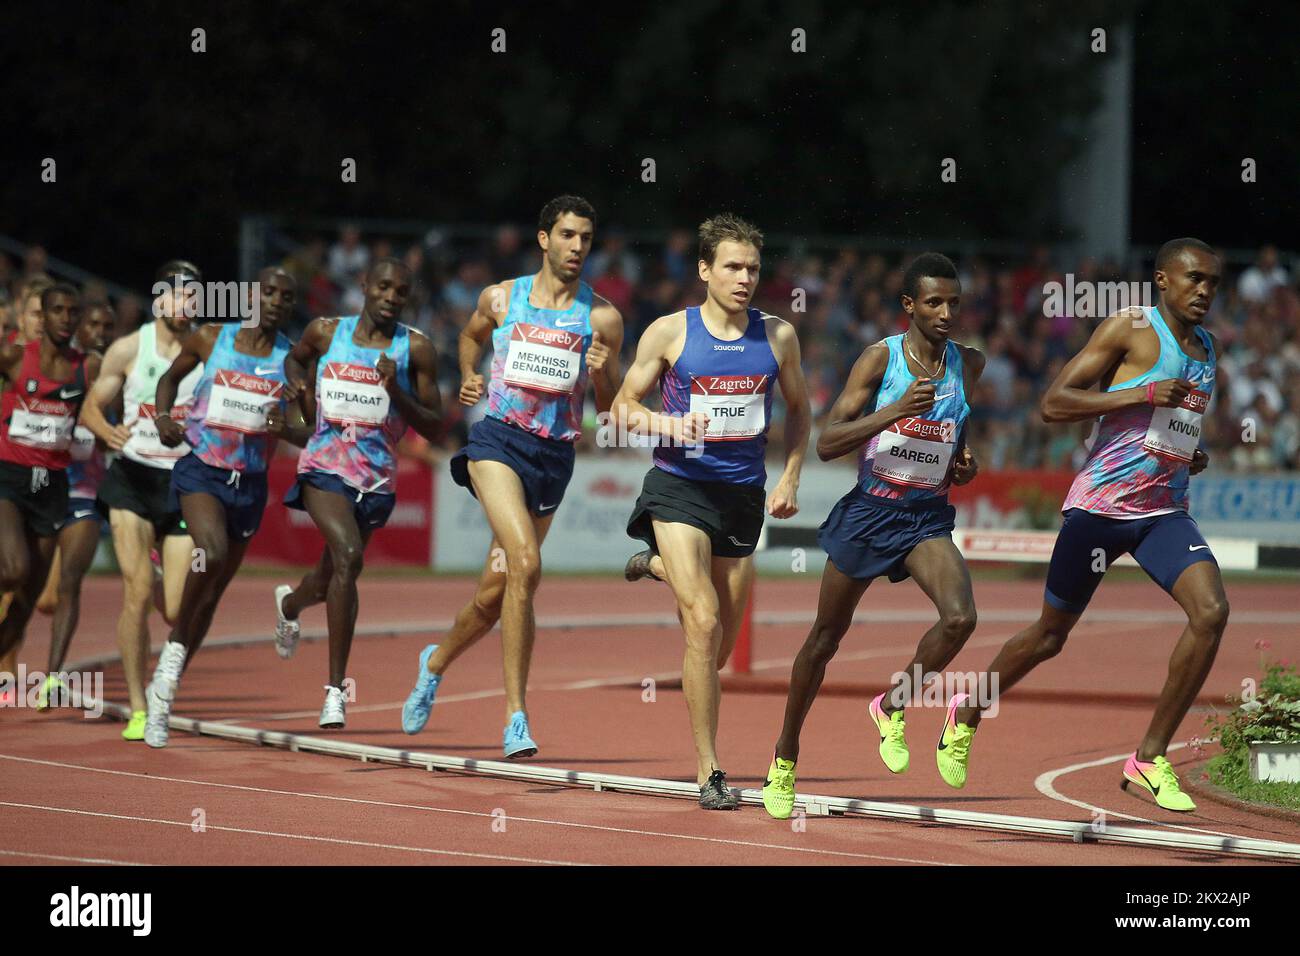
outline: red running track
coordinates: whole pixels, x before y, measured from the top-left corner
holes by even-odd
[[[706,813],[684,800],[591,791],[350,761],[175,733],[163,752],[119,740],[120,723],[19,708],[0,711],[0,863],[366,864],[473,863],[640,864],[1076,864],[1259,863],[1251,858],[1060,840],[926,824],[832,816],[778,823],[752,805],[732,814]],[[1108,581],[1062,656],[1038,669],[979,730],[967,789],[953,792],[939,780],[931,754],[942,720],[942,708],[909,709],[910,771],[896,778],[883,769],[865,715],[865,693],[906,662],[928,621],[928,603],[912,583],[871,588],[860,609],[866,619],[847,636],[808,721],[800,764],[800,791],[1061,820],[1141,825],[1133,819],[1262,839],[1300,842],[1300,824],[1202,800],[1198,813],[1174,816],[1118,789],[1120,762],[1141,736],[1179,629],[1176,605],[1145,581]],[[601,627],[545,627],[539,632],[528,705],[542,765],[677,780],[694,777],[686,705],[672,683],[680,667],[681,639],[676,626],[619,623]],[[499,760],[503,710],[498,636],[491,635],[464,656],[444,680],[429,728],[413,739],[399,729],[400,706],[414,678],[417,652],[472,592],[472,580],[369,576],[362,581],[361,628],[425,628],[396,636],[357,638],[350,667],[357,693],[342,740]],[[185,676],[175,713],[313,735],[327,667],[324,641],[305,641],[292,661],[281,662],[267,642],[221,646],[220,638],[270,634],[272,578],[245,576],[230,588],[209,641]],[[785,679],[808,624],[763,624],[775,614],[812,613],[817,581],[811,576],[760,582],[754,679],[727,682],[718,746],[733,786],[761,787],[784,707],[784,694],[769,691]],[[1218,701],[1259,673],[1263,639],[1270,657],[1300,659],[1300,615],[1291,599],[1294,583],[1234,582],[1228,588],[1235,615],[1201,699]],[[671,598],[662,586],[603,578],[545,580],[537,604],[541,621],[672,614]],[[949,670],[976,672],[1039,605],[1040,583],[976,580],[981,626]],[[118,585],[104,577],[88,581],[72,662],[113,651]],[[48,625],[37,619],[21,660],[30,668],[43,667]],[[1198,705],[1179,728],[1179,742],[1203,732],[1207,707]],[[125,700],[120,670],[108,666],[105,698]],[[1170,753],[1176,767],[1198,760],[1185,748]],[[304,622],[308,629],[323,627],[323,612],[315,609]],[[653,702],[643,686],[655,679]],[[165,635],[155,617],[155,642]]]

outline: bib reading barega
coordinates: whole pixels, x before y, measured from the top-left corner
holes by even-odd
[[[351,423],[379,427],[386,421],[390,404],[390,396],[383,386],[377,369],[364,365],[340,362],[328,362],[321,378],[321,407],[325,420],[337,424]]]
[[[765,401],[768,388],[768,375],[725,375],[721,376],[693,376],[691,380],[690,413],[703,413],[709,417],[709,424],[704,437],[706,441],[740,440],[754,437],[763,433],[766,425]]]
[[[1144,448],[1155,454],[1171,457],[1184,462],[1190,462],[1199,443],[1201,434],[1203,415],[1208,405],[1210,394],[1194,389],[1185,397],[1180,405],[1172,408],[1158,407],[1154,410],[1144,442]]]
[[[156,405],[141,403],[138,408],[138,418],[132,428],[132,436],[128,443],[131,450],[145,458],[163,460],[178,460],[189,453],[189,447],[183,442],[175,448],[166,446],[160,440],[155,420],[157,413]],[[187,419],[190,405],[173,405],[170,415],[175,421],[182,423]]]
[[[267,430],[267,417],[270,410],[278,404],[283,388],[282,383],[250,374],[220,368],[212,378],[206,422],[209,426],[225,428],[248,434],[264,434]]]
[[[873,475],[892,483],[921,488],[937,488],[942,484],[947,474],[954,447],[956,428],[954,420],[936,421],[918,418],[903,418],[879,434],[872,465]]]
[[[552,329],[525,323],[515,323],[511,328],[511,335],[505,363],[504,380],[507,384],[557,394],[570,394],[575,387],[580,374],[583,335],[559,329]]]
[[[11,441],[28,447],[49,450],[63,450],[69,447],[75,425],[76,417],[71,406],[63,401],[32,397],[18,395],[10,422],[9,436]]]

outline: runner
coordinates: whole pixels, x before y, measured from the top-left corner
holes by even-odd
[[[315,421],[314,431],[299,459],[297,481],[284,498],[286,506],[307,512],[327,542],[320,561],[295,588],[281,585],[275,592],[277,614],[276,649],[286,659],[296,648],[302,609],[326,601],[330,649],[329,681],[319,723],[324,728],[344,727],[346,694],[343,687],[358,608],[357,583],[367,542],[387,521],[396,502],[397,444],[408,425],[426,438],[437,440],[441,425],[441,400],[436,381],[437,355],[427,336],[397,321],[411,294],[411,271],[399,260],[385,257],[375,261],[363,281],[364,307],[360,316],[314,319],[284,362],[289,392],[297,395],[305,421]]]
[[[962,302],[956,266],[940,253],[919,255],[904,271],[901,302],[911,321],[908,330],[868,347],[858,359],[817,443],[819,458],[830,461],[861,447],[858,484],[837,503],[819,531],[818,542],[827,554],[815,622],[793,666],[784,723],[763,791],[764,805],[772,817],[788,819],[793,808],[800,732],[828,666],[849,626],[862,595],[875,578],[886,575],[891,583],[913,577],[939,613],[939,620],[922,637],[907,668],[895,676],[889,690],[869,701],[868,712],[881,737],[879,753],[889,771],[902,774],[909,766],[903,709],[916,690],[913,674],[934,675],[961,650],[976,624],[969,570],[951,538],[956,510],[947,501],[948,486],[973,480],[979,466],[963,441],[969,395],[984,368],[983,354],[949,339]],[[951,786],[962,786],[940,761],[940,773]]]
[[[1164,809],[1185,812],[1196,809],[1166,757],[1167,746],[1209,673],[1230,612],[1217,562],[1187,509],[1189,477],[1205,469],[1209,458],[1200,447],[1202,419],[1215,386],[1217,341],[1202,327],[1221,279],[1221,261],[1206,243],[1189,237],[1167,241],[1157,254],[1154,277],[1159,293],[1157,306],[1121,310],[1098,326],[1085,348],[1066,365],[1042,398],[1042,415],[1048,422],[1072,422],[1100,418],[1090,451],[1062,506],[1065,516],[1049,565],[1044,603],[1038,620],[1007,641],[990,666],[1005,693],[1037,665],[1059,653],[1113,561],[1126,552],[1181,606],[1189,619],[1171,656],[1168,674],[1144,739],[1125,763],[1121,786],[1143,789]],[[969,703],[950,709],[940,748],[974,730],[980,721],[981,709]]]
[[[422,649],[416,683],[402,711],[403,731],[416,734],[426,725],[439,683],[449,665],[501,620],[506,715],[503,748],[506,758],[530,757],[538,751],[527,717],[526,689],[535,632],[533,604],[541,573],[540,550],[573,472],[575,443],[579,440],[589,372],[599,413],[607,412],[618,387],[623,328],[620,313],[579,279],[595,232],[595,211],[580,197],[562,196],[547,203],[540,215],[537,239],[544,253],[541,272],[486,287],[460,339],[461,404],[473,406],[484,396],[484,379],[478,372],[483,346],[491,336],[494,351],[487,416],[472,427],[468,445],[450,460],[452,477],[480,500],[494,535],[475,596],[460,612],[445,642]]]
[[[198,565],[190,565],[175,626],[161,653],[147,693],[148,709],[144,738],[149,747],[164,747],[168,741],[170,711],[181,676],[209,630],[218,603],[240,565],[251,539],[259,526],[267,497],[267,473],[277,440],[283,436],[301,447],[310,433],[304,424],[288,429],[284,405],[298,396],[286,387],[285,360],[293,344],[280,330],[292,317],[296,296],[296,281],[282,269],[273,266],[259,273],[260,310],[257,325],[206,324],[184,340],[181,353],[159,382],[157,400],[159,435],[164,446],[177,447],[187,442],[192,451],[173,468],[170,496],[171,507],[182,512],[196,547]],[[170,414],[181,382],[199,366],[203,369],[184,428]]]
[[[63,282],[46,287],[41,300],[43,322],[40,337],[25,344],[9,343],[0,344],[0,376],[6,384],[0,402],[0,588],[13,595],[0,627],[0,659],[15,660],[35,603],[48,574],[58,534],[67,513],[69,450],[78,413],[99,361],[87,358],[75,343],[75,333],[82,314],[77,289]],[[15,666],[5,673],[13,676],[17,693]]]
[[[658,448],[627,528],[629,536],[644,540],[650,548],[632,557],[625,572],[630,580],[646,576],[666,579],[676,598],[685,637],[683,683],[695,744],[701,808],[730,811],[738,806],[715,752],[721,689],[719,674],[734,646],[753,583],[753,556],[764,521],[765,449],[775,382],[779,382],[786,405],[784,469],[765,507],[774,518],[793,517],[811,417],[796,332],[791,324],[749,307],[759,277],[762,234],[755,226],[727,213],[707,220],[700,226],[699,277],[708,285],[705,304],[655,320],[639,340],[636,357],[613,404],[612,416],[618,428],[669,440]],[[663,414],[650,412],[641,402],[657,380],[661,386]]]
[[[66,686],[60,676],[70,642],[78,623],[82,582],[93,561],[104,524],[95,504],[97,490],[106,468],[105,456],[95,437],[84,425],[78,424],[74,430],[66,472],[69,488],[65,521],[58,534],[56,550],[44,589],[37,601],[36,609],[45,614],[53,613],[46,679],[38,692],[37,710],[48,709],[53,695],[55,707],[65,702]],[[86,305],[74,342],[81,351],[100,363],[117,320],[112,306],[105,301]]]
[[[186,446],[168,447],[161,442],[156,422],[156,390],[159,381],[179,353],[181,339],[189,332],[193,322],[186,314],[190,294],[178,287],[201,280],[199,269],[190,263],[173,259],[158,270],[154,281],[172,286],[153,300],[154,320],[113,343],[105,354],[103,369],[83,409],[82,422],[110,451],[119,452],[98,488],[97,508],[109,518],[114,548],[123,579],[123,606],[117,630],[132,714],[122,736],[129,741],[142,740],[146,715],[145,682],[150,643],[148,616],[154,594],[155,572],[150,553],[159,539],[165,592],[164,620],[173,622],[192,557],[193,544],[180,514],[170,509],[168,501],[172,467],[190,450]],[[183,380],[171,415],[180,417],[186,414],[202,371],[196,368]],[[120,394],[124,404],[123,424],[111,425],[105,414]]]

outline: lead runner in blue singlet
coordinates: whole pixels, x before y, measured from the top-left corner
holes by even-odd
[[[959,313],[961,290],[954,264],[940,253],[924,253],[909,264],[903,276],[902,304],[911,321],[908,330],[868,347],[858,359],[817,443],[818,456],[828,461],[860,448],[858,483],[834,508],[819,530],[819,543],[827,554],[815,622],[793,666],[784,723],[763,791],[765,808],[775,818],[788,818],[793,808],[800,731],[822,681],[826,667],[848,629],[861,597],[874,578],[885,575],[893,583],[912,576],[939,612],[939,620],[922,637],[906,669],[896,674],[890,690],[869,701],[868,712],[881,737],[880,754],[890,772],[902,773],[909,765],[902,710],[914,691],[913,675],[937,673],[958,653],[974,629],[975,609],[968,567],[951,538],[955,511],[946,498],[950,484],[964,484],[975,477],[977,465],[963,438],[969,410],[967,396],[985,367],[983,353],[949,340]],[[970,743],[952,739],[945,729],[947,744],[939,752],[939,770],[947,783],[961,787],[944,756]]]
[[[626,530],[650,546],[628,562],[627,579],[651,576],[666,580],[675,595],[685,637],[683,683],[695,744],[701,808],[728,811],[738,806],[715,752],[720,698],[719,674],[734,646],[753,584],[753,556],[764,521],[765,452],[775,386],[779,384],[786,405],[784,469],[765,505],[767,514],[784,519],[797,513],[797,492],[812,419],[794,326],[750,306],[760,272],[761,231],[735,216],[723,213],[700,225],[699,277],[708,285],[705,303],[655,320],[641,337],[634,362],[613,405],[611,419],[618,431],[656,436],[660,442]],[[641,402],[657,381],[661,387],[663,413],[651,413]]]

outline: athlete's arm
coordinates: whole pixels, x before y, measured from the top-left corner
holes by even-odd
[[[684,312],[656,319],[645,331],[638,342],[636,355],[623,380],[619,391],[611,403],[609,420],[618,432],[646,435],[666,435],[683,444],[696,444],[702,440],[708,425],[708,416],[701,413],[690,413],[682,417],[653,413],[641,403],[668,365],[668,354],[675,342],[684,335]]]
[[[221,327],[216,324],[205,324],[191,333],[183,340],[180,352],[158,382],[155,399],[155,422],[161,443],[167,447],[178,447],[184,440],[184,426],[170,416],[181,381],[200,364],[207,361]]]
[[[98,374],[82,407],[80,421],[110,450],[119,452],[130,438],[130,430],[125,424],[111,425],[105,416],[105,410],[114,403],[121,393],[129,368],[137,356],[139,337],[138,332],[134,332],[112,343],[105,355]]]
[[[283,440],[300,448],[305,447],[312,434],[312,428],[306,424],[299,406],[295,403],[284,403],[269,409],[267,417],[267,431],[275,440]],[[271,454],[274,450],[274,443],[271,447]]]
[[[459,394],[461,404],[472,406],[482,398],[485,390],[484,378],[479,372],[483,349],[492,333],[506,317],[513,280],[486,287],[479,297],[478,305],[460,334],[458,341],[458,359],[462,382]]]
[[[781,319],[773,317],[768,320],[777,323],[775,331],[775,351],[779,364],[778,381],[786,407],[784,432],[785,454],[785,468],[767,502],[768,514],[777,519],[790,518],[798,512],[797,493],[811,429],[811,410],[806,382],[801,363],[800,343],[793,325]]]
[[[974,479],[978,473],[979,467],[978,460],[966,442],[966,430],[962,429],[961,443],[953,459],[951,471],[951,482],[955,485],[964,485]],[[963,360],[964,378],[964,391],[967,396],[971,395],[986,365],[985,355],[977,349],[959,345]]]
[[[315,371],[318,360],[329,348],[337,323],[337,318],[316,318],[310,323],[299,340],[286,356],[284,364],[286,386],[283,394],[286,402],[298,401],[304,421],[314,422],[316,418],[315,399]]]
[[[829,461],[850,453],[899,420],[924,413],[933,404],[935,387],[928,379],[915,379],[899,400],[863,417],[859,417],[876,396],[888,364],[889,348],[882,342],[867,348],[855,363],[844,388],[829,412],[827,424],[819,437],[816,450],[821,461]]]
[[[1194,451],[1192,460],[1189,465],[1189,476],[1194,476],[1205,470],[1208,466],[1210,458],[1204,447],[1204,433],[1202,433],[1200,446]],[[1220,356],[1220,344],[1215,336],[1211,333],[1206,333],[1210,335],[1211,343],[1216,359]]]
[[[412,387],[410,392],[401,388],[396,381],[396,363],[384,353],[377,364],[382,384],[390,396],[393,405],[411,428],[429,441],[436,441],[441,435],[442,412],[441,397],[436,381],[437,361],[436,350],[429,338],[417,330],[412,329],[408,331],[409,351],[408,372]]]
[[[619,359],[623,341],[623,321],[619,311],[602,298],[599,305],[592,308],[590,318],[593,334],[586,358],[591,381],[595,392],[595,400],[598,414],[608,412],[621,384],[621,371]]]
[[[1110,370],[1117,370],[1129,353],[1136,314],[1126,310],[1109,317],[1096,329],[1084,349],[1067,363],[1043,396],[1040,407],[1042,419],[1049,423],[1078,421],[1095,418],[1128,407],[1147,404],[1149,388],[1140,386],[1108,392],[1092,390]],[[1158,406],[1173,407],[1179,405],[1190,390],[1190,383],[1180,379],[1171,379],[1155,383],[1151,403]]]

